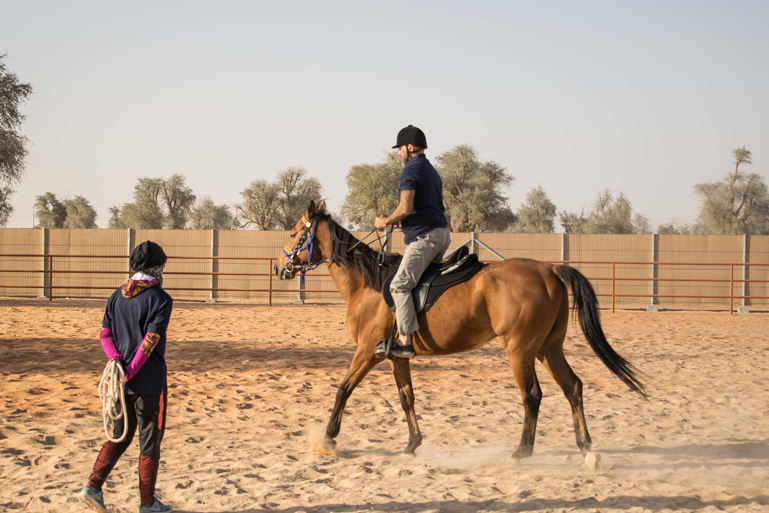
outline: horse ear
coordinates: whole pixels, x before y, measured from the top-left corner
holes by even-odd
[[[321,200],[317,207],[317,211],[320,212],[326,212],[326,204],[325,200]]]
[[[305,218],[309,220],[311,220],[315,214],[316,210],[316,206],[314,201],[310,201],[307,207]]]

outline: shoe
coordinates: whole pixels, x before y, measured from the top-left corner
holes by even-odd
[[[85,486],[78,496],[79,500],[84,503],[87,507],[93,511],[105,513],[108,511],[104,503],[102,491],[98,491],[88,486]]]
[[[151,512],[169,512],[173,511],[173,507],[169,505],[165,505],[156,498],[154,498],[154,503],[150,506],[140,506],[139,513]]]
[[[412,344],[407,345],[403,346],[396,344],[391,348],[391,354],[396,357],[403,358],[411,358],[415,356],[415,352]]]

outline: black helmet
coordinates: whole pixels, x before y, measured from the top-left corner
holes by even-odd
[[[150,241],[145,241],[135,247],[131,254],[129,261],[130,268],[134,271],[139,272],[154,267],[165,264],[168,259],[160,245]]]
[[[397,136],[397,141],[393,149],[399,148],[402,146],[410,144],[418,148],[423,149],[427,148],[426,138],[424,133],[418,128],[410,125],[400,130]]]

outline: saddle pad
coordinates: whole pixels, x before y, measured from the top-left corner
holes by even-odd
[[[487,264],[479,262],[477,254],[470,254],[462,257],[457,263],[450,261],[439,266],[432,266],[427,269],[412,292],[415,308],[418,316],[425,314],[443,293],[447,289],[471,278]],[[390,290],[390,285],[395,273],[385,279],[382,290],[383,297],[389,308],[394,312],[395,308],[393,299]]]

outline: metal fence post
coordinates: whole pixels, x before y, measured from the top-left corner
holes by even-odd
[[[210,272],[211,272],[210,279],[210,296],[204,301],[211,303],[215,303],[217,300],[215,296],[214,290],[218,285],[218,277],[213,273],[217,272],[218,262],[215,258],[217,255],[217,231],[214,229],[211,230],[211,246],[210,253],[211,257]]]
[[[305,287],[305,276],[302,272],[298,281],[298,294],[297,299],[293,301],[293,304],[301,305],[305,304],[306,294],[304,291]]]
[[[738,308],[738,313],[749,313],[749,309],[747,301],[749,286],[748,282],[749,266],[743,265],[742,282],[742,296],[741,304]],[[749,237],[746,233],[743,237],[743,264],[747,264],[748,263],[749,245]]]
[[[131,278],[130,258],[131,253],[134,248],[135,238],[135,234],[134,230],[129,228],[127,231],[127,253],[128,257],[127,262],[127,268],[128,278]]]
[[[476,252],[475,249],[475,232],[471,232],[471,244],[470,253],[473,254]]]
[[[561,234],[561,252],[560,257],[562,262],[566,262],[566,234],[565,232]]]
[[[646,308],[647,311],[652,312],[658,311],[658,300],[656,296],[658,293],[658,281],[654,280],[659,277],[659,269],[657,264],[659,252],[658,246],[659,238],[659,234],[652,234],[651,257],[651,263],[650,302]]]
[[[49,280],[47,270],[48,272],[49,259],[47,258],[49,246],[49,228],[43,228],[41,229],[42,259],[42,278],[41,282],[42,288],[40,299],[49,297],[47,295],[46,289]]]

